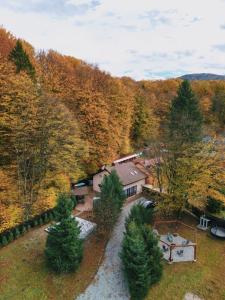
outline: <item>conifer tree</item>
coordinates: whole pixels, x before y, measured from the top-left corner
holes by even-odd
[[[201,139],[203,118],[200,109],[198,101],[190,85],[189,81],[184,80],[180,86],[178,90],[177,97],[175,97],[172,103],[169,113],[169,122],[168,126],[169,132],[169,139],[174,143],[180,145],[198,142]]]
[[[29,57],[25,51],[24,50],[22,44],[20,40],[17,40],[15,47],[13,49],[9,55],[10,60],[11,60],[15,63],[16,67],[16,72],[18,73],[21,71],[26,71],[30,76],[30,77],[34,79],[35,75],[35,70],[33,66],[30,61]]]
[[[122,184],[115,170],[113,170],[110,175],[111,184],[112,188],[112,193],[115,203],[116,201],[117,210],[118,214],[120,212],[126,197],[123,188]]]
[[[125,199],[125,194],[121,183],[118,176],[114,170],[110,175],[104,177],[100,190],[100,196],[98,200],[94,204],[94,211],[95,217],[100,229],[108,230],[112,229],[112,227],[115,223],[121,210],[123,203]]]
[[[127,227],[129,223],[133,221],[138,225],[150,224],[151,221],[153,216],[153,208],[149,209],[146,209],[143,205],[139,204],[135,204],[137,205],[133,205],[130,211],[129,215],[126,220],[126,227]]]
[[[82,242],[79,237],[80,231],[78,224],[78,222],[70,217],[62,220],[59,224],[55,225],[51,228],[47,238],[45,253],[48,267],[54,271],[60,273],[67,272],[71,272],[77,269],[82,259],[83,251]]]
[[[77,269],[82,259],[83,254],[83,250],[82,241],[79,236],[80,230],[78,223],[71,215],[73,204],[69,196],[61,193],[58,197],[58,204],[55,212],[57,221],[61,223],[57,223],[51,227],[47,238],[45,252],[48,267],[54,271],[60,273],[65,272],[69,272],[73,271]]]
[[[69,218],[70,218],[73,207],[73,203],[71,199],[68,195],[64,193],[60,193],[57,198],[57,205],[55,209],[55,220],[59,222],[64,219]]]
[[[175,213],[179,215],[186,204],[188,199],[188,191],[194,180],[197,180],[197,175],[198,171],[194,166],[196,159],[199,159],[198,155],[201,149],[203,117],[199,105],[198,100],[191,87],[189,81],[184,80],[178,89],[177,94],[172,103],[169,113],[167,141],[166,145],[168,151],[163,154],[163,162],[162,167],[167,183],[168,203],[162,204],[162,210],[169,208],[168,212],[171,214]]]
[[[161,279],[163,269],[162,262],[162,253],[159,247],[158,246],[158,241],[154,234],[153,233],[148,227],[144,226],[142,226],[142,233],[145,243],[147,250],[149,262],[149,269],[151,276],[151,281],[150,283],[151,285],[157,282]]]
[[[151,273],[149,267],[149,258],[145,242],[143,237],[142,232],[138,225],[134,222],[130,222],[128,226],[122,243],[122,247],[121,258],[123,262],[124,266],[124,271],[127,278],[130,292],[132,300],[139,300],[144,299],[148,291],[151,281]]]

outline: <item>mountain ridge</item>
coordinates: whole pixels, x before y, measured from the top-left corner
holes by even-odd
[[[191,74],[186,74],[182,76],[178,77],[179,79],[194,80],[225,80],[225,75],[221,75],[209,73],[195,73]]]

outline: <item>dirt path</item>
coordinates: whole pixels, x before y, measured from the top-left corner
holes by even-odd
[[[129,213],[130,209],[133,204],[137,202],[137,201],[130,203],[126,206],[123,209],[119,219],[113,231],[111,239],[110,239],[106,248],[105,257],[102,264],[99,269],[91,285],[87,288],[85,292],[79,296],[76,300],[109,300],[107,299],[116,300],[129,300],[129,293],[127,285],[122,270],[122,266],[121,261],[119,257],[119,253],[121,249],[121,243],[123,238],[124,226],[124,222],[126,217]]]

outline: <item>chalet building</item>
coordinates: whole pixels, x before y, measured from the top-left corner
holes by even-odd
[[[93,176],[93,190],[96,192],[100,192],[100,186],[103,180],[104,176],[110,175],[109,174],[114,170],[116,171],[123,185],[123,187],[127,197],[130,197],[134,195],[138,194],[142,192],[142,188],[145,184],[148,177],[147,173],[142,171],[136,166],[134,162],[130,161],[130,157],[127,161],[115,161],[113,166],[107,166],[99,173]]]

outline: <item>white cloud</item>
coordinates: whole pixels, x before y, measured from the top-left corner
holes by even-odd
[[[52,48],[66,54],[72,55],[98,65],[103,69],[117,76],[127,75],[138,79],[174,76],[189,72],[211,72],[221,74],[225,73],[225,51],[217,45],[225,45],[224,26],[225,1],[218,0],[210,1],[200,0],[196,1],[192,0],[187,1],[173,0],[168,1],[162,0],[122,0],[105,0],[101,1],[75,0],[64,0],[65,4],[89,7],[86,11],[70,13],[57,17],[46,10],[44,14],[34,10],[19,11],[2,4],[6,1],[0,0],[0,18],[2,25],[20,37],[25,38],[37,48]]]

